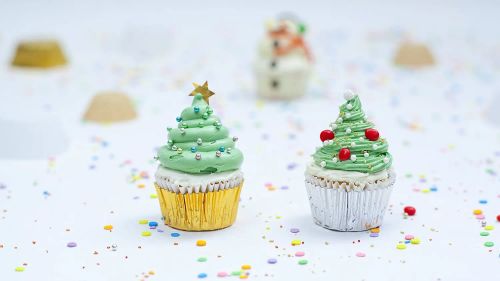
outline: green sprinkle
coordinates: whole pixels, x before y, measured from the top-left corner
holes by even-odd
[[[242,272],[240,271],[233,271],[231,274],[231,275],[236,276],[240,276]]]
[[[298,263],[300,265],[305,265],[309,262],[305,259],[301,259],[303,260],[299,260]]]
[[[485,241],[484,246],[489,247],[493,247],[494,245],[494,243],[492,242],[486,242]]]
[[[484,231],[479,233],[481,234],[479,235],[484,236],[489,236],[489,232],[486,232]]]
[[[205,257],[200,257],[196,260],[199,262],[206,262],[207,260],[207,258]]]

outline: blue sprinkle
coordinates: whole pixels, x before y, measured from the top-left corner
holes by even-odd
[[[483,204],[487,204],[488,201],[484,199],[482,199],[478,201],[480,202],[478,203]]]
[[[224,152],[225,151],[225,147],[224,146],[220,146],[219,149],[220,152]]]
[[[405,244],[408,244],[412,241],[409,240],[405,240]]]
[[[430,188],[430,191],[435,192],[439,189],[434,185]]]
[[[151,221],[150,223],[149,221],[149,226],[152,227],[157,227],[158,225],[159,224],[155,221]]]
[[[199,275],[198,273],[198,278],[206,278],[207,276],[207,274],[205,273],[200,273]]]
[[[182,120],[182,117],[178,116],[177,118],[176,116],[176,121],[179,122],[183,121]]]
[[[171,235],[171,237],[179,237],[180,235],[180,233],[173,232],[169,235]]]

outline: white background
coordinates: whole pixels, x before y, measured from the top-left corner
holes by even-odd
[[[45,114],[54,114],[62,120],[71,142],[69,151],[49,159],[30,160],[0,159],[0,235],[0,280],[142,280],[152,270],[148,280],[195,280],[202,271],[214,280],[218,271],[232,272],[244,264],[251,264],[250,279],[258,280],[495,280],[499,275],[499,224],[494,217],[500,213],[499,171],[499,129],[486,118],[493,96],[499,95],[500,45],[498,34],[499,4],[485,1],[417,1],[403,5],[398,2],[319,2],[211,1],[209,5],[195,2],[141,1],[93,1],[4,1],[0,1],[0,110],[2,119],[28,119]],[[140,234],[149,227],[137,223],[141,218],[161,222],[158,201],[149,197],[154,193],[152,178],[130,183],[130,176],[144,170],[153,176],[157,164],[152,160],[156,148],[166,143],[166,127],[174,125],[176,116],[190,103],[191,82],[208,80],[216,95],[210,100],[221,120],[241,140],[237,143],[245,155],[245,183],[236,224],[225,230],[203,233],[185,233],[176,239],[169,236],[174,230],[162,225],[147,238]],[[337,233],[315,226],[311,219],[303,179],[304,167],[319,141],[319,133],[336,117],[345,87],[359,91],[365,109],[389,143],[398,178],[379,238],[370,238],[368,233]],[[264,32],[264,21],[283,11],[296,12],[309,26],[308,38],[317,60],[309,94],[304,99],[288,103],[256,100],[251,66],[258,41]],[[9,65],[18,40],[33,38],[58,38],[71,62],[65,68],[48,71],[13,69]],[[140,117],[136,121],[117,125],[101,126],[80,121],[90,97],[102,90],[121,90],[134,99]],[[390,63],[399,42],[407,37],[428,44],[439,62],[435,67],[417,71],[398,70]],[[487,237],[480,237],[481,223],[471,213],[478,208],[483,210],[487,222],[497,228]],[[411,233],[423,242],[398,251],[395,245]],[[416,206],[417,216],[405,219],[401,213],[404,205]],[[304,251],[308,265],[297,265],[296,251]],[[206,248],[194,246],[197,239],[206,239]],[[293,238],[303,240],[303,246],[291,247]],[[487,240],[496,243],[492,249],[482,246]],[[107,223],[114,226],[112,233],[102,229]],[[265,183],[271,183],[278,189],[269,192]],[[435,185],[438,192],[420,192]],[[267,264],[268,258],[277,258],[278,264]],[[67,242],[77,242],[75,249],[66,247]],[[26,263],[24,273],[13,270]],[[299,234],[291,234],[289,228],[300,228]],[[365,252],[366,258],[356,257],[356,252]],[[209,259],[203,263],[195,261],[203,256]],[[481,198],[489,201],[484,205],[477,203]],[[117,251],[106,249],[116,243]]]

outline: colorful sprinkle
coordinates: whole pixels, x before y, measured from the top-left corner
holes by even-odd
[[[481,215],[482,214],[482,210],[478,209],[474,209],[476,210],[473,210],[473,214],[476,215]]]
[[[300,257],[304,256],[306,254],[304,252],[300,251],[299,251],[295,253],[295,256]]]
[[[485,231],[481,232],[480,231],[480,236],[489,236],[490,233]]]
[[[224,272],[218,272],[217,275],[217,277],[224,277],[228,276],[228,273]]]
[[[277,263],[277,259],[273,258],[271,258],[267,260],[267,263],[270,264],[276,264]]]
[[[367,255],[365,253],[361,252],[357,252],[356,255],[358,257],[364,257]]]
[[[179,237],[180,235],[180,233],[173,232],[169,235],[172,237]]]
[[[17,272],[21,272],[25,271],[25,267],[19,266],[17,267],[15,267],[15,271]]]
[[[493,242],[487,241],[489,242],[485,242],[484,245],[486,247],[493,247],[494,246],[494,242]]]
[[[113,228],[113,226],[111,225],[106,225],[102,228],[104,228],[104,230],[112,230]]]
[[[159,224],[155,221],[152,221],[148,223],[149,227],[157,227],[158,225]]]
[[[402,243],[398,243],[396,247],[397,249],[402,250],[406,249],[406,245]]]
[[[251,265],[247,264],[243,265],[241,267],[242,270],[250,270],[252,268]]]
[[[204,240],[197,240],[196,245],[197,246],[201,247],[206,246],[206,241]]]
[[[479,200],[479,203],[482,204],[486,204],[489,202],[487,200],[483,199]]]
[[[418,238],[414,238],[410,240],[411,244],[420,244],[420,239]]]
[[[297,246],[302,244],[303,243],[299,240],[295,239],[296,240],[292,240],[291,245],[293,246]]]
[[[75,242],[69,242],[68,244],[67,242],[67,247],[68,247],[72,248],[77,246],[77,243]]]
[[[151,236],[151,232],[149,231],[143,231],[141,235],[145,237]]]
[[[488,225],[484,227],[485,230],[490,231],[494,229],[493,225]]]
[[[299,260],[298,263],[300,265],[305,265],[309,262],[307,260],[303,259],[301,260]]]
[[[198,273],[198,278],[202,279],[207,277],[207,274],[205,273],[200,273],[199,275]]]
[[[410,234],[406,234],[408,235],[405,235],[405,240],[411,240],[415,237],[414,236]]]
[[[298,233],[301,231],[297,228],[291,228],[290,231],[292,233]]]
[[[142,220],[139,220],[139,224],[148,224],[148,220],[144,219],[140,219]]]
[[[207,260],[207,258],[205,257],[200,257],[196,260],[199,262],[206,262]]]

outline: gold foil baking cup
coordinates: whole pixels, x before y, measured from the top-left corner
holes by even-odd
[[[188,193],[184,194],[172,192],[167,189],[163,189],[155,183],[161,209],[165,224],[174,228],[187,231],[205,231],[221,229],[228,227],[233,224],[237,215],[240,193],[243,183],[243,181],[239,186],[224,190],[210,192]]]
[[[49,40],[36,40],[34,41],[28,41],[19,43],[16,52],[15,56],[12,62],[12,65],[22,67],[33,67],[46,68],[58,66],[65,65],[67,61],[62,50],[62,49],[57,41]]]

